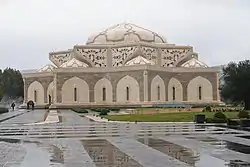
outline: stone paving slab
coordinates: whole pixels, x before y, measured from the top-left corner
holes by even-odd
[[[205,167],[209,166],[220,167],[225,167],[225,162],[232,160],[240,160],[250,162],[249,155],[223,148],[219,148],[208,143],[200,141],[197,139],[188,139],[188,137],[193,137],[205,136],[213,137],[219,140],[225,140],[242,144],[249,145],[250,140],[242,138],[236,137],[238,135],[248,135],[248,132],[217,127],[213,124],[205,125],[196,125],[192,123],[139,123],[99,122],[94,122],[85,117],[81,117],[76,113],[69,110],[59,110],[58,115],[63,122],[40,125],[24,125],[28,123],[33,123],[44,119],[44,115],[47,110],[37,110],[27,113],[25,111],[19,112],[24,114],[0,123],[0,166],[14,166],[31,167],[35,166],[74,167],[82,166],[91,167],[100,167],[100,162],[97,166],[93,158],[93,151],[98,151],[98,146],[88,148],[82,143],[83,139],[87,141],[91,140],[102,141],[106,140],[112,145],[124,154],[129,156],[144,167],[176,167],[174,166],[186,167],[190,166],[187,162],[181,161],[175,157],[160,151],[152,146],[144,144],[138,141],[138,138],[149,139],[147,138],[160,139],[170,142],[184,148],[191,149],[199,154],[199,159],[196,164],[197,167]],[[4,142],[3,138],[12,139],[14,138],[21,139],[22,143],[9,143]],[[105,154],[111,154],[107,156],[111,161],[114,149],[109,148],[105,148]],[[103,153],[105,145],[99,150],[98,158],[102,158]],[[35,157],[41,157],[37,161]],[[113,158],[118,159],[123,157],[114,157]],[[97,161],[105,161],[103,158]],[[30,160],[31,164],[26,163]]]
[[[211,166],[216,166],[221,163],[220,161],[224,162],[227,161],[234,159],[250,162],[249,156],[245,154],[240,153],[226,149],[220,148],[222,149],[219,149],[215,147],[193,139],[188,139],[184,137],[180,136],[170,136],[168,137],[160,137],[161,139],[177,144],[190,149],[194,149],[195,150],[201,154],[200,157],[203,156],[205,156],[207,161],[208,161]],[[220,159],[215,159],[216,157]],[[199,166],[197,163],[197,167]],[[226,158],[229,157],[231,158]]]
[[[145,167],[165,167],[163,166],[170,167],[190,167],[190,166],[184,163],[165,155],[158,151],[144,145],[132,139],[112,138],[108,139],[108,140],[122,151],[126,153],[126,154],[130,156],[138,162]]]

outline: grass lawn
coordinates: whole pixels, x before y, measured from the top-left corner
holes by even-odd
[[[194,116],[197,114],[205,114],[206,116],[206,118],[213,118],[213,116],[215,112],[179,112],[175,113],[166,113],[148,114],[135,114],[117,115],[111,115],[103,116],[106,118],[110,120],[117,121],[128,121],[135,122],[133,121],[144,122],[190,122],[194,121]],[[224,112],[224,113],[227,117],[228,118],[237,118],[238,112]]]

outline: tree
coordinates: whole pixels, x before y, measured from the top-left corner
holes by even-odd
[[[238,64],[234,62],[229,63],[228,65],[223,68],[223,72],[224,82],[225,82],[221,87],[221,95],[223,99],[232,103],[236,103],[238,104],[243,102],[244,103],[244,107],[247,111],[248,110],[250,109],[250,60],[246,60],[244,61],[240,61]]]
[[[24,85],[21,73],[17,70],[9,68],[6,68],[3,72],[1,76],[2,83],[3,87],[3,95],[6,95],[10,97],[23,97],[23,93]]]
[[[0,68],[0,100],[1,100],[4,94],[4,89],[2,75],[2,71]]]

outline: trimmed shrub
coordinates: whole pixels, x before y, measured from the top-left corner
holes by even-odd
[[[206,118],[205,121],[207,123],[214,123],[214,122],[213,118]]]
[[[236,126],[240,124],[237,120],[233,120],[229,119],[228,118],[227,125],[231,126],[230,125],[232,126]]]
[[[77,108],[73,108],[72,110],[77,113],[87,113],[89,112],[85,109]]]
[[[211,112],[212,110],[210,106],[205,106],[207,107],[203,108],[202,112]]]
[[[9,112],[9,109],[5,107],[0,107],[0,114]]]
[[[120,111],[120,108],[109,108],[110,111],[118,111],[116,112]]]
[[[101,116],[104,115],[108,115],[108,111],[106,110],[102,110],[99,115]]]
[[[100,113],[101,112],[107,112],[107,113],[111,110],[104,108],[95,108],[97,109],[92,109],[92,111]]]
[[[214,118],[223,119],[225,119],[226,121],[227,118],[225,114],[221,112],[217,112],[214,114]]]
[[[225,118],[220,118],[214,117],[213,119],[213,123],[227,123],[227,119]]]
[[[244,118],[248,119],[249,117],[249,113],[247,111],[243,110],[238,113],[238,117],[241,119]]]

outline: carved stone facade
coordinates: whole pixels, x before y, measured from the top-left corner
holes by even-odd
[[[25,102],[32,99],[38,105],[44,105],[50,102],[55,106],[73,106],[77,105],[81,106],[106,105],[135,105],[174,104],[219,103],[218,88],[218,69],[210,68],[205,64],[198,60],[198,54],[193,52],[192,46],[177,46],[173,44],[168,44],[165,38],[151,31],[129,23],[122,23],[109,28],[95,36],[90,36],[85,45],[76,45],[71,50],[50,53],[49,56],[52,64],[39,69],[34,73],[24,73],[23,76],[25,83]]]

